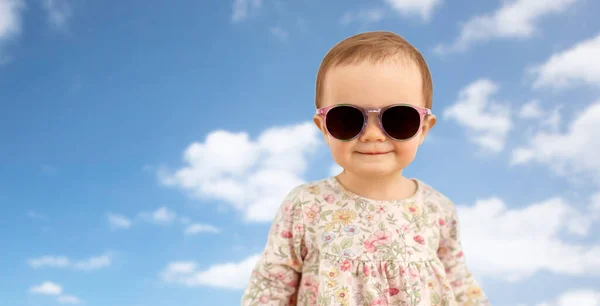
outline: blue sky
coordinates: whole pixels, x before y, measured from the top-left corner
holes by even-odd
[[[433,110],[439,121],[407,172],[442,191],[458,205],[467,261],[494,305],[600,306],[600,163],[596,156],[600,146],[600,23],[595,12],[600,11],[600,2],[588,0],[449,1],[445,0],[307,1],[240,0],[230,1],[124,1],[116,5],[109,1],[39,0],[0,0],[0,223],[4,231],[0,232],[0,295],[6,305],[22,306],[74,304],[91,305],[168,306],[237,305],[256,255],[262,251],[271,219],[283,195],[296,184],[333,175],[337,170],[312,121],[315,77],[320,61],[330,47],[347,36],[366,30],[391,30],[405,37],[425,54],[435,81]]]

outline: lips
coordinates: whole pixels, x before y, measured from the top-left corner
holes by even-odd
[[[366,155],[381,155],[386,154],[392,152],[390,151],[381,152],[377,151],[372,151],[367,152],[358,152],[358,153]]]

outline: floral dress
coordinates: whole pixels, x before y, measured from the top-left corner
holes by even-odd
[[[387,201],[369,199],[352,193],[344,188],[334,176],[325,179],[297,186],[288,193],[278,211],[270,230],[266,246],[251,274],[250,279],[242,297],[242,305],[332,305],[479,306],[490,305],[486,296],[466,266],[465,259],[457,231],[458,227],[455,207],[449,199],[421,181],[416,179],[417,191],[412,197],[403,200]]]

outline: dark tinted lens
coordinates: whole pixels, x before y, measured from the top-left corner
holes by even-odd
[[[364,121],[363,113],[359,110],[353,107],[347,106],[339,106],[332,109],[327,113],[326,120],[326,125],[329,132],[335,138],[342,140],[348,140],[358,135],[362,129]]]
[[[411,138],[417,133],[420,126],[420,114],[416,109],[406,106],[394,106],[385,111],[382,116],[382,124],[384,129],[390,137],[403,140]]]

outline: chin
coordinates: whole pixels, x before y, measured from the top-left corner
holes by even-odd
[[[358,175],[371,177],[386,176],[396,173],[402,172],[402,168],[397,165],[390,165],[386,163],[384,165],[383,163],[379,164],[372,163],[372,164],[355,165],[355,166],[347,168],[349,171],[354,173]]]

